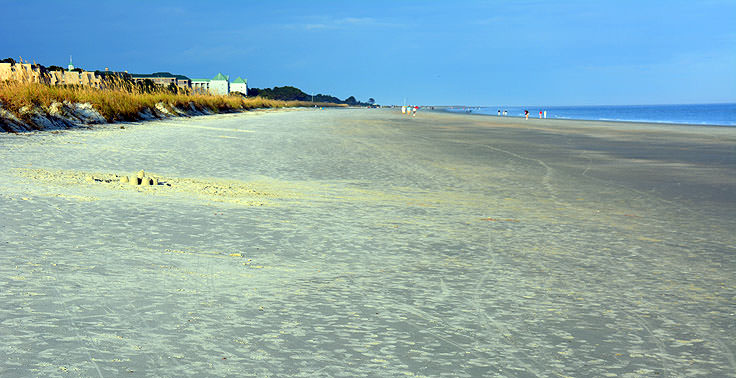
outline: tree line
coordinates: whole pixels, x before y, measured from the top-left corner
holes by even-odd
[[[344,101],[334,96],[323,94],[310,95],[295,87],[289,86],[277,87],[279,86],[271,88],[248,88],[247,96],[259,96],[263,98],[278,100],[291,101],[322,102],[340,104],[346,104],[350,106],[371,106],[376,102],[372,97],[367,102],[360,102],[353,96],[348,97]]]

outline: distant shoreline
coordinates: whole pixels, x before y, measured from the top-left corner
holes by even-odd
[[[529,119],[539,119],[539,112],[546,112],[544,119],[596,121],[614,122],[645,123],[673,125],[736,127],[736,103],[717,103],[713,104],[652,105],[645,105],[557,106],[543,107],[537,106],[523,107],[519,106],[499,107],[491,107],[487,106],[475,107],[451,106],[435,107],[436,110],[449,113],[471,114],[498,117],[497,110],[508,111],[507,115],[500,118],[524,118],[524,110],[529,110]]]
[[[702,128],[706,127],[730,129],[736,128],[736,126],[708,124],[695,124],[666,122],[644,121],[610,120],[581,119],[559,118],[550,118],[542,119],[530,117],[528,121],[524,117],[512,116],[500,117],[493,115],[478,113],[463,113],[451,112],[435,109],[433,110],[425,110],[425,112],[432,112],[442,114],[447,114],[463,116],[477,117],[501,122],[506,120],[510,123],[527,124],[539,124],[539,122],[559,123],[561,125],[574,125],[572,124],[591,125],[595,124],[601,126],[612,125],[636,125],[660,127],[681,127]]]

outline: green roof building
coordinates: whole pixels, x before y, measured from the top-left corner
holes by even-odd
[[[214,94],[225,95],[229,94],[230,90],[229,82],[229,78],[221,73],[218,73],[215,77],[210,80],[209,84],[209,88],[210,92]]]
[[[240,76],[230,83],[230,91],[233,92],[238,92],[244,94],[242,95],[247,95],[247,82],[246,80],[241,78]]]
[[[194,92],[201,93],[208,93],[221,95],[225,95],[235,91],[242,93],[243,95],[247,95],[247,81],[239,77],[231,83],[229,77],[229,76],[219,73],[216,76],[210,79],[198,78],[191,78],[191,86]]]

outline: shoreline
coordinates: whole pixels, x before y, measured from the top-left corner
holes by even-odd
[[[674,123],[670,122],[664,122],[613,120],[597,120],[558,118],[534,118],[530,117],[527,121],[524,117],[512,116],[503,116],[499,117],[491,114],[451,112],[439,109],[433,110],[424,110],[424,112],[457,116],[469,116],[490,121],[491,123],[500,124],[507,123],[509,124],[530,125],[549,122],[551,124],[557,123],[561,125],[572,126],[632,126],[659,128],[670,130],[683,129],[703,130],[705,128],[729,130],[736,132],[736,126],[708,124]]]
[[[664,120],[622,119],[610,118],[601,119],[581,118],[550,117],[546,118],[539,118],[536,113],[530,112],[529,120],[538,120],[542,119],[547,120],[574,121],[603,122],[626,123],[656,124],[671,125],[726,127],[736,127],[736,123],[700,123],[683,121],[683,122]],[[451,107],[437,107],[431,111],[455,114],[462,114],[493,117],[500,118],[509,118],[524,119],[523,115],[515,115],[499,116],[495,113],[469,112],[452,111],[447,109]],[[695,104],[673,105],[671,106],[705,106],[716,105],[729,106],[731,105],[736,106],[736,104],[726,103],[717,103],[715,104]],[[631,108],[653,106],[668,106],[666,105],[641,105],[637,106],[633,105],[631,106],[619,106],[623,108]],[[587,108],[584,106],[570,106],[568,107],[558,107],[561,108]],[[605,108],[609,106],[590,106],[590,108]],[[550,108],[540,108],[555,110],[555,106]],[[492,109],[493,108],[481,107],[482,108]]]

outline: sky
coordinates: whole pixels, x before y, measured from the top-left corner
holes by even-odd
[[[0,58],[13,57],[44,64],[67,66],[70,54],[76,67],[145,73],[165,71],[197,78],[210,78],[220,72],[231,77],[246,77],[249,87],[295,86],[308,93],[330,94],[344,99],[352,95],[363,102],[373,97],[380,104],[452,105],[604,105],[705,103],[736,102],[736,0],[660,1],[637,0],[481,1],[199,1],[189,0],[167,1],[60,1],[0,0]]]

